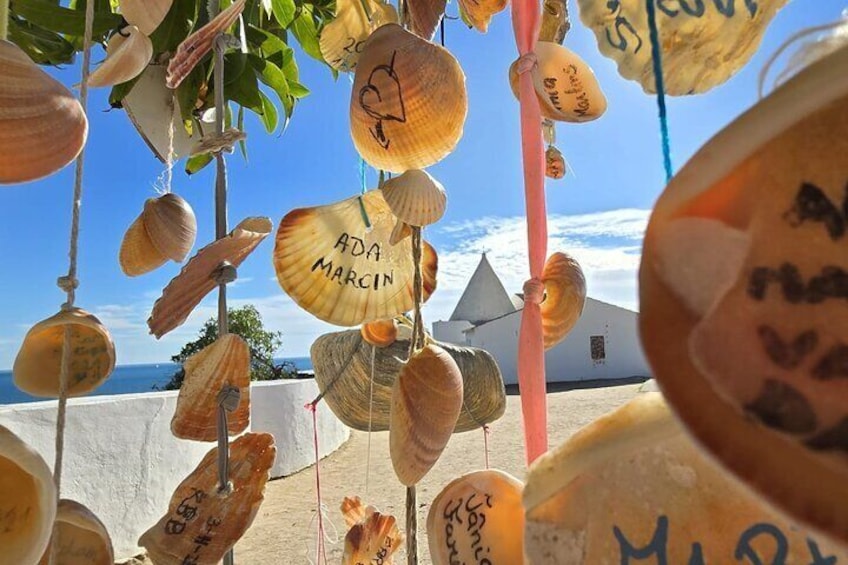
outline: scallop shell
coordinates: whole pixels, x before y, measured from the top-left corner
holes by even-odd
[[[385,200],[394,215],[401,221],[411,226],[423,227],[437,222],[445,212],[447,196],[443,186],[425,171],[417,170],[409,170],[400,175],[385,181],[381,188]]]
[[[393,564],[393,555],[402,544],[404,539],[397,526],[395,516],[381,514],[373,506],[363,507],[357,496],[354,500],[347,497],[341,506],[349,529],[345,537],[344,551],[342,561],[342,565],[357,565],[365,563],[378,563],[389,565]]]
[[[397,245],[401,241],[412,235],[412,226],[400,220],[397,220],[389,238],[389,242],[391,246]]]
[[[176,262],[182,262],[194,245],[197,228],[195,215],[189,204],[182,198],[172,193],[168,193],[157,198],[148,199],[145,203],[143,212],[133,223],[128,230],[122,242],[119,258],[122,271],[129,276],[137,276],[156,269],[170,259]]]
[[[408,12],[408,27],[411,32],[428,41],[432,39],[444,16],[447,0],[420,0],[415,2],[411,2],[406,5]]]
[[[59,396],[59,385],[63,356],[65,331],[70,330],[72,351],[68,373],[67,392],[70,397],[81,396],[96,389],[111,373],[115,365],[115,347],[109,332],[96,317],[79,308],[70,308],[35,324],[26,335],[14,363],[13,374],[15,385],[23,391],[35,396],[55,398]]]
[[[565,160],[561,152],[555,147],[552,146],[547,149],[545,154],[546,164],[546,177],[556,180],[560,179],[564,177],[567,169]]]
[[[110,38],[107,47],[107,58],[89,77],[88,82],[89,86],[94,87],[112,86],[132,80],[143,72],[153,57],[153,48],[151,40],[135,26],[130,25],[124,28]]]
[[[542,281],[545,286],[546,296],[540,307],[543,328],[544,346],[546,350],[551,348],[564,339],[574,326],[582,314],[586,298],[586,282],[580,265],[575,260],[565,253],[558,252],[551,255],[548,259],[543,270]]]
[[[449,565],[453,563],[479,563],[479,558],[484,556],[488,563],[500,563],[518,565],[525,563],[523,542],[524,510],[522,503],[523,483],[508,474],[495,469],[468,473],[452,481],[442,489],[433,501],[428,512],[426,527],[430,553],[434,565]]]
[[[59,501],[53,537],[38,565],[49,565],[52,549],[53,540],[58,539],[59,547],[55,565],[114,565],[114,552],[110,536],[106,528],[96,515],[83,505],[72,500],[63,499]]]
[[[422,39],[395,24],[386,24],[375,31],[367,41],[356,69],[350,107],[351,133],[356,149],[369,164],[382,170],[399,173],[412,169],[421,169],[436,163],[452,151],[461,137],[467,112],[467,97],[464,74],[455,58],[446,50]]]
[[[412,309],[414,268],[410,241],[387,246],[395,219],[380,191],[375,190],[329,205],[292,210],[282,219],[277,234],[274,252],[274,264],[280,286],[298,305],[320,319],[336,325],[351,326],[374,320],[391,318]],[[424,242],[422,262],[423,289],[425,301],[436,288],[437,257],[433,248]],[[363,208],[367,214],[371,228],[366,226],[363,216]]]
[[[230,435],[238,435],[248,427],[250,416],[250,350],[248,344],[236,334],[226,334],[185,361],[183,365],[185,376],[177,401],[176,409],[171,422],[171,431],[177,438],[201,441],[213,441],[217,440],[218,395],[224,386],[228,385],[238,387],[240,393],[238,407],[227,415],[228,430]]]
[[[250,527],[264,498],[264,491],[276,454],[273,435],[251,432],[238,437],[230,445],[229,479],[233,487],[228,494],[219,492],[217,461],[217,447],[208,452],[195,470],[178,486],[171,499],[167,513],[140,537],[138,544],[145,547],[153,563],[180,563],[188,555],[199,564],[217,564]]]
[[[508,4],[508,0],[459,0],[459,6],[461,17],[466,23],[475,28],[482,33],[487,33],[489,23],[494,15],[504,10]]]
[[[393,6],[378,0],[339,0],[336,4],[336,17],[322,29],[319,40],[320,50],[324,59],[332,68],[345,72],[355,69],[366,41],[373,30],[387,23],[398,23],[397,12]],[[364,5],[367,5],[370,16],[365,11]]]
[[[415,352],[405,365],[393,386],[390,417],[390,453],[395,472],[401,483],[407,486],[414,486],[428,472],[439,458],[455,428],[463,403],[463,380],[459,367],[450,355],[439,346],[430,344]]]
[[[541,109],[542,116],[551,120],[580,123],[594,120],[603,115],[607,107],[607,101],[591,68],[578,55],[561,45],[549,42],[539,41],[534,49],[539,63],[531,72]],[[510,82],[514,95],[518,97],[517,61],[509,69]]]
[[[0,83],[0,184],[29,182],[53,174],[75,159],[82,149],[87,138],[88,124],[86,116],[79,102],[69,90],[38,67],[20,48],[8,41],[0,40],[0,75],[3,79]]]
[[[183,323],[191,312],[209,292],[218,285],[214,277],[217,270],[225,261],[237,268],[247,257],[271,232],[272,224],[268,218],[260,217],[250,217],[242,221],[225,237],[211,243],[198,251],[183,268],[179,274],[166,286],[161,297],[155,302],[148,324],[151,334],[159,338]]]
[[[846,216],[843,203],[848,182],[848,138],[848,46],[814,63],[752,108],[709,142],[679,172],[656,203],[646,234],[640,271],[640,330],[643,347],[659,384],[687,427],[719,461],[781,510],[843,542],[848,541],[848,508],[833,501],[848,500],[848,468],[845,414],[848,382],[842,361],[848,340],[848,306],[844,300]]]
[[[5,564],[37,563],[49,542],[56,513],[57,498],[51,470],[39,454],[9,430],[0,424],[0,545],[3,549],[0,559]]]
[[[345,520],[346,527],[350,528],[356,524],[364,520],[369,512],[374,508],[370,506],[366,507],[358,496],[351,497],[345,497],[340,507],[340,509]]]
[[[396,319],[385,319],[383,320],[377,320],[364,324],[360,329],[363,340],[375,347],[381,348],[390,346],[398,339],[398,325]]]
[[[150,36],[163,21],[173,4],[173,0],[119,0],[120,10],[125,19],[128,23],[137,27],[145,35]]]

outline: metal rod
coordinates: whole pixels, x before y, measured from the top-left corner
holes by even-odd
[[[406,519],[407,559],[407,565],[418,565],[417,523],[417,501],[416,488],[414,485],[406,488]]]

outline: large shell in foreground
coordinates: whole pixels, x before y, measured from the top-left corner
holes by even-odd
[[[301,307],[320,319],[340,326],[352,326],[373,320],[391,318],[413,309],[414,271],[411,243],[408,239],[394,246],[388,244],[395,220],[380,191],[374,190],[333,204],[290,211],[280,222],[274,249],[274,264],[278,280],[284,291]],[[425,242],[423,246],[422,269],[424,300],[428,298],[436,286],[437,257],[432,247]],[[363,212],[368,216],[370,227],[366,225]]]
[[[355,69],[366,41],[373,31],[384,24],[398,22],[397,12],[393,6],[378,0],[337,0],[336,5],[336,14],[332,21],[323,27],[319,40],[319,44],[322,56],[327,63],[335,69],[345,72]]]
[[[174,0],[119,0],[120,12],[128,23],[137,27],[145,35],[150,36],[162,22],[172,6]]]
[[[60,380],[66,330],[70,332],[71,353],[67,376],[67,392],[70,397],[81,396],[97,388],[111,373],[115,365],[115,347],[109,332],[96,317],[79,308],[70,308],[35,324],[26,335],[14,363],[13,374],[15,385],[23,391],[35,396],[55,398],[59,396]]]
[[[170,259],[176,262],[182,262],[194,245],[197,229],[196,219],[193,210],[185,200],[173,193],[169,193],[156,198],[151,198],[146,201],[141,215],[132,224],[125,235],[120,249],[119,260],[123,272],[129,276],[136,276],[150,271],[160,266]]]
[[[445,49],[422,39],[395,24],[386,24],[375,31],[367,41],[356,69],[350,108],[351,134],[357,150],[370,165],[383,170],[399,173],[412,169],[421,169],[436,163],[453,150],[461,137],[467,112],[467,97],[464,74],[455,58]]]
[[[415,485],[433,466],[446,446],[455,427],[463,404],[463,381],[459,367],[450,355],[439,346],[430,344],[412,354],[393,385],[390,418],[390,454],[395,472],[401,483],[407,486]]]
[[[9,430],[0,424],[0,526],[0,546],[2,550],[0,562],[9,565],[37,563],[49,542],[56,513],[57,497],[51,470],[39,454]]]
[[[0,83],[0,184],[29,182],[49,175],[59,170],[75,159],[82,149],[87,138],[88,124],[86,116],[76,97],[63,85],[39,68],[19,47],[8,41],[0,40],[0,76],[4,77]]]
[[[89,86],[96,87],[111,86],[129,81],[141,74],[145,70],[153,55],[153,48],[151,40],[135,26],[130,25],[125,27],[111,37],[107,46],[107,58],[89,77],[88,82]]]
[[[494,15],[504,10],[508,4],[508,0],[459,0],[459,7],[461,16],[464,21],[482,33],[487,33],[489,23]]]
[[[546,296],[540,307],[545,350],[550,349],[563,340],[577,322],[582,314],[586,298],[586,282],[581,268],[577,261],[565,253],[557,252],[551,255],[546,262],[542,276],[542,281],[545,287]]]
[[[273,436],[268,433],[251,433],[238,437],[230,445],[229,477],[233,487],[229,493],[219,492],[217,461],[217,447],[208,452],[195,470],[178,486],[171,499],[167,513],[141,536],[138,543],[145,548],[154,563],[180,563],[188,554],[199,564],[216,564],[250,527],[264,498],[265,486],[276,455]]]
[[[409,170],[384,182],[380,189],[386,202],[394,215],[401,221],[411,226],[423,227],[438,222],[446,210],[447,196],[443,186],[426,171],[418,170]]]
[[[342,504],[342,511],[349,529],[345,537],[342,565],[357,565],[365,563],[378,563],[389,565],[393,564],[393,555],[403,542],[404,538],[399,529],[394,516],[382,514],[372,506],[365,507],[358,497],[353,498],[346,498]]]
[[[93,512],[80,503],[67,499],[63,499],[59,501],[56,517],[55,529],[50,542],[38,565],[49,565],[54,542],[58,541],[59,546],[55,565],[114,565],[114,552],[110,536],[105,526]]]
[[[846,230],[844,203],[848,178],[848,47],[844,47],[800,72],[707,143],[679,172],[656,203],[646,234],[640,271],[640,330],[643,347],[662,391],[688,428],[721,463],[791,517],[848,543],[848,507],[835,501],[848,500],[848,419],[848,380],[844,362],[848,348],[848,307],[844,292],[848,261],[845,254]]]

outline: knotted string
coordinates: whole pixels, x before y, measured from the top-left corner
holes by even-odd
[[[647,15],[652,53],[652,61],[657,97],[658,113],[660,125],[664,167],[666,175],[666,183],[671,181],[673,174],[671,158],[670,140],[665,95],[662,56],[656,19],[654,0],[646,0]]]
[[[544,284],[539,278],[533,277],[525,282],[523,286],[525,304],[530,303],[537,305],[541,304],[544,298],[545,288]]]
[[[311,412],[312,416],[314,449],[315,457],[315,470],[317,501],[317,510],[318,532],[316,555],[316,565],[327,564],[327,556],[325,542],[325,535],[320,475],[320,460],[319,445],[317,425],[317,402],[310,402],[303,407]]]

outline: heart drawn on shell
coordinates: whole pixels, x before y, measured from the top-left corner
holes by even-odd
[[[394,72],[395,51],[389,64],[376,66],[369,76],[368,83],[359,90],[359,103],[363,110],[370,116],[378,120],[389,120],[404,123],[406,119],[401,87],[398,75]]]

